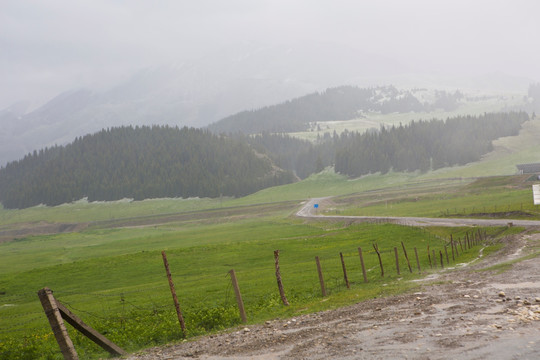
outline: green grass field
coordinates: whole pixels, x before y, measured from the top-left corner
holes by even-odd
[[[236,325],[240,322],[228,274],[229,269],[236,270],[250,323],[278,317],[285,317],[340,306],[376,296],[403,291],[414,286],[409,280],[419,276],[415,268],[413,247],[419,248],[422,269],[428,271],[427,245],[439,252],[451,233],[446,229],[427,230],[391,225],[348,225],[341,223],[305,222],[281,216],[267,218],[242,220],[232,223],[164,225],[141,230],[133,228],[94,230],[81,233],[34,237],[1,245],[0,310],[2,314],[0,326],[0,353],[5,359],[61,358],[58,349],[36,295],[36,291],[45,286],[52,288],[56,297],[89,324],[129,351],[181,339],[163,267],[160,251],[166,250],[186,320],[188,337]],[[275,282],[273,252],[280,249],[281,272],[291,307],[281,306]],[[104,352],[75,332],[70,331],[80,356],[84,358],[97,358],[105,356]],[[320,256],[330,300],[322,302],[314,258]],[[346,291],[339,256],[340,251],[344,255],[353,289]],[[363,283],[357,247],[363,247],[369,282]],[[409,274],[400,245],[401,240],[406,245],[415,271]],[[381,277],[377,258],[372,246],[376,242],[381,251],[386,277]],[[401,275],[397,275],[393,250],[394,246],[400,249]],[[467,262],[476,256],[479,247],[462,254],[458,261]],[[451,229],[453,236],[463,238],[466,229]],[[505,230],[489,229],[494,234]]]
[[[445,186],[435,187],[408,188],[407,190],[377,191],[334,198],[334,207],[326,210],[327,214],[386,216],[452,217],[493,218],[518,219],[540,219],[540,209],[532,203],[532,184],[536,183],[535,178],[530,175],[523,175],[519,176],[507,176],[482,178],[469,183],[460,184],[456,183]]]
[[[432,194],[444,188],[457,193],[464,187],[473,192],[482,188],[506,189],[509,181],[496,179],[479,183],[458,180],[410,182],[410,177],[392,173],[377,182],[375,176],[353,181],[326,171],[302,183],[267,190],[244,199],[222,201],[216,209],[194,211],[192,207],[173,216],[168,205],[178,200],[165,200],[166,215],[144,215],[137,202],[110,204],[119,207],[135,207],[127,214],[137,214],[135,218],[119,217],[106,221],[96,221],[82,232],[28,237],[0,244],[0,355],[7,359],[61,358],[58,349],[36,295],[37,290],[49,286],[58,298],[86,322],[129,351],[181,339],[161,259],[162,249],[167,253],[186,320],[188,337],[227,328],[241,323],[227,271],[236,269],[250,323],[278,317],[287,317],[349,304],[369,298],[405,291],[417,286],[407,280],[418,277],[413,249],[418,248],[423,275],[431,271],[426,247],[441,253],[451,234],[456,240],[472,229],[413,228],[394,225],[353,225],[332,221],[306,221],[292,217],[300,205],[300,201],[270,203],[268,197],[281,198],[328,195],[354,191],[359,194],[343,197],[353,202],[364,196],[378,196],[377,187],[387,194]],[[291,307],[281,305],[274,276],[273,253],[278,248],[281,253],[281,272]],[[77,350],[82,358],[99,358],[107,355],[93,343],[71,330]],[[57,220],[60,211],[77,206],[90,217],[101,204],[78,203],[55,208],[29,209]],[[314,259],[320,256],[329,296],[328,301],[322,301]],[[344,256],[352,288],[346,290],[339,258],[340,251]],[[363,247],[369,282],[364,284],[357,248]],[[476,257],[479,246],[461,254],[457,262],[468,262]],[[373,247],[375,243],[380,247],[386,276],[381,277],[378,260]],[[400,243],[405,243],[414,272],[408,271]],[[489,229],[490,235],[499,236],[520,230],[514,229]],[[394,256],[394,246],[399,250],[401,274],[397,274]],[[418,211],[423,211],[423,202],[415,202]]]

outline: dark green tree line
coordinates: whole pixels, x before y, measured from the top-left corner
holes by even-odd
[[[140,199],[166,197],[194,197],[243,196],[263,188],[293,181],[293,174],[275,168],[268,158],[258,156],[245,141],[222,136],[217,136],[201,129],[154,126],[150,127],[123,127],[104,130],[98,133],[78,138],[67,146],[57,146],[28,154],[24,159],[10,163],[0,170],[0,200],[5,208],[22,208],[40,204],[55,205],[87,197],[89,201],[129,198]]]

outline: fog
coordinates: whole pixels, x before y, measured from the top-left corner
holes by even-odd
[[[171,62],[194,61],[221,48],[247,43],[267,46],[308,41],[346,45],[364,55],[358,65],[369,67],[370,53],[377,62],[383,57],[398,64],[400,72],[414,74],[437,74],[448,77],[459,76],[480,76],[493,73],[519,77],[532,81],[540,81],[540,51],[536,38],[540,31],[540,2],[534,0],[444,1],[414,0],[353,1],[211,0],[188,1],[98,0],[49,0],[45,1],[3,0],[0,5],[0,110],[21,99],[42,103],[64,90],[80,87],[102,89],[121,81],[139,69]],[[321,55],[326,50],[321,45]]]

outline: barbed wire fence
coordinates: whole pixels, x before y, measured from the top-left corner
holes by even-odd
[[[55,298],[73,312],[82,317],[85,321],[113,338],[122,340],[121,332],[132,333],[143,324],[152,324],[153,328],[168,332],[162,338],[177,339],[239,324],[240,318],[229,273],[192,276],[186,281],[184,272],[175,268],[176,262],[171,267],[172,277],[180,281],[180,289],[191,287],[201,289],[196,299],[187,299],[180,290],[179,298],[186,320],[187,334],[182,334],[175,320],[173,303],[170,296],[170,290],[164,273],[159,275],[160,280],[149,286],[118,291],[107,290],[86,292],[60,289],[53,289]],[[366,267],[362,268],[357,249],[349,249],[334,256],[324,256],[319,259],[328,296],[348,289],[344,271],[346,266],[347,280],[353,288],[360,288],[365,282],[363,275],[365,270],[368,282],[382,281],[375,249],[367,246],[361,250]],[[52,334],[35,293],[24,292],[16,294],[3,294],[0,299],[4,303],[0,307],[0,345],[3,340],[16,338],[23,339],[38,334]],[[267,313],[283,306],[275,277],[272,254],[270,253],[268,266],[251,269],[241,267],[237,271],[238,283],[246,307],[247,319],[256,319],[260,313]],[[295,254],[282,250],[280,268],[285,293],[290,303],[307,301],[321,296],[315,261],[305,258],[297,260]],[[436,248],[418,249],[406,248],[403,244],[403,251],[388,247],[380,249],[381,260],[385,267],[384,282],[401,276],[398,269],[401,265],[401,272],[428,272],[427,255]],[[469,233],[461,239],[445,239],[446,248],[439,243],[433,261],[441,264],[435,269],[442,268],[445,260],[447,265],[452,261],[456,262],[461,255],[486,240],[487,235],[478,231]],[[414,252],[420,255],[423,270],[416,270]],[[405,263],[405,250],[409,253],[410,264]],[[160,338],[153,334],[156,344]],[[447,253],[455,249],[451,258]],[[441,240],[436,236],[432,240]]]

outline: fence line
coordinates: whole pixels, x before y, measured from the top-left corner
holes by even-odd
[[[379,248],[378,244],[374,242],[372,251],[362,252],[360,247],[357,254],[352,251],[340,254],[341,264],[343,273],[336,272],[340,263],[339,258],[322,258],[316,257],[317,269],[321,288],[319,295],[326,296],[330,293],[354,286],[361,287],[363,283],[369,282],[368,276],[380,280],[385,274],[383,265],[390,265],[389,278],[393,277],[391,255],[395,256],[396,269],[399,275],[399,258],[397,248]],[[85,314],[97,319],[111,321],[135,321],[137,317],[133,311],[159,312],[172,309],[170,304],[166,304],[162,295],[154,301],[144,301],[139,297],[132,297],[138,294],[151,292],[159,289],[165,292],[167,284],[160,285],[115,293],[107,293],[91,292],[87,293],[59,290],[56,297],[62,301],[65,305],[76,312]],[[447,243],[451,246],[452,261],[456,261],[462,255],[485,240],[486,234],[479,232],[467,233],[462,244],[461,239],[454,241],[452,235]],[[291,277],[312,278],[317,278],[313,270],[287,264],[287,259],[281,266],[281,274],[285,283],[289,283]],[[427,252],[429,263],[436,265],[439,259],[441,269],[444,268],[443,249],[446,256],[446,265],[451,264],[446,244],[437,249],[438,254],[428,245]],[[30,324],[41,318],[42,312],[30,312],[32,313],[3,315],[2,318],[9,319],[22,318],[20,325]],[[261,290],[248,282],[240,284],[247,300],[248,309],[253,299],[260,298]],[[113,300],[105,303],[101,313],[86,310],[78,305],[86,303],[96,304],[90,297],[96,297]],[[222,292],[225,296],[222,300],[225,307],[232,302],[231,292],[234,287],[228,280]],[[314,294],[315,284],[302,284],[299,290]],[[0,329],[0,334],[5,334],[11,332],[24,332],[25,328],[17,327],[6,330]],[[412,274],[412,269],[405,244],[401,242],[407,265]],[[279,296],[274,283],[273,290],[263,290],[264,296]],[[25,293],[3,296],[1,300],[10,299],[25,298]],[[194,283],[203,279],[214,278],[219,275],[209,275],[198,277],[189,281]],[[414,248],[419,274],[421,269],[418,250]],[[379,277],[373,273],[379,262],[381,273]],[[261,268],[256,270],[261,273],[266,271],[270,272],[268,279],[272,278],[270,269]],[[293,301],[298,294],[291,285],[291,292]],[[82,298],[76,300],[66,301],[65,299],[78,296]],[[188,313],[197,308],[190,304]],[[311,267],[307,261],[302,261],[307,267]],[[462,251],[458,252],[458,243]],[[256,288],[255,294],[249,294]],[[27,319],[32,314],[37,316]],[[348,261],[347,270],[344,264]],[[205,298],[216,296],[212,294]]]

